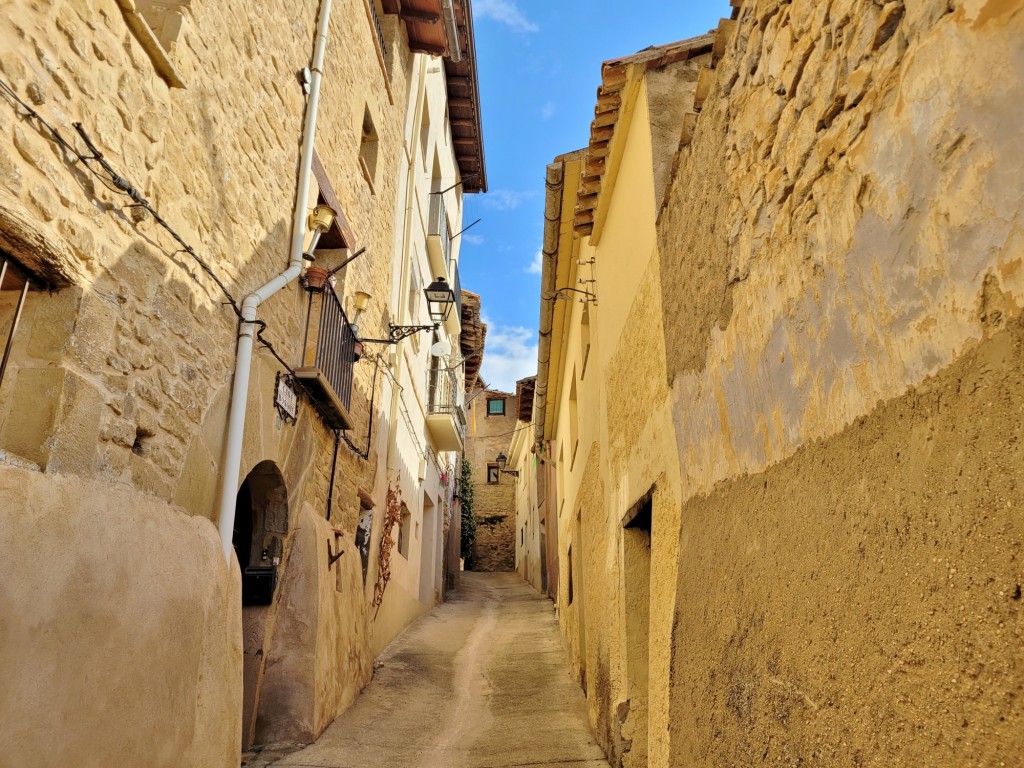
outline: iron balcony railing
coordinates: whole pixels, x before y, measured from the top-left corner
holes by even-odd
[[[443,194],[435,193],[430,195],[430,202],[428,218],[428,237],[435,237],[439,238],[442,255],[442,263],[448,263],[451,257],[451,237]]]
[[[434,367],[430,370],[428,385],[428,415],[442,414],[454,416],[461,432],[465,431],[465,413],[458,396],[461,391],[459,380],[454,370],[445,368]]]
[[[376,36],[382,55],[386,57],[387,51],[380,21],[376,6],[376,0],[368,0],[368,4]]]
[[[296,376],[305,383],[311,394],[322,406],[321,411],[331,427],[346,429],[351,428],[350,410],[356,350],[356,337],[333,287],[328,283],[319,291],[310,291],[302,358],[304,364],[296,370]]]

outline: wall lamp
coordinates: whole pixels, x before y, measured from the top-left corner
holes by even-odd
[[[419,332],[437,330],[442,322],[447,320],[456,302],[455,294],[443,276],[438,278],[424,290],[428,306],[429,316],[433,323],[424,325],[399,325],[389,324],[388,339],[359,339],[361,343],[371,343],[396,344],[400,341]]]
[[[520,472],[516,470],[506,470],[508,458],[503,451],[497,455],[496,462],[500,472],[511,475],[518,478],[520,474]]]
[[[312,240],[306,252],[303,253],[303,259],[310,262],[316,261],[314,253],[319,240],[324,233],[330,229],[334,222],[336,217],[336,213],[333,209],[326,205],[317,205],[309,216],[307,222],[307,226],[313,233]]]

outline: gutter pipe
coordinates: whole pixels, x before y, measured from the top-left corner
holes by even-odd
[[[320,11],[311,66],[310,88],[306,107],[288,268],[263,286],[245,297],[241,305],[242,318],[239,328],[235,367],[226,437],[225,453],[218,509],[218,527],[226,561],[230,563],[233,546],[233,534],[238,478],[240,473],[248,389],[254,345],[260,324],[256,319],[258,306],[301,276],[303,265],[303,248],[306,230],[308,194],[312,165],[321,80],[327,41],[332,0],[321,0]]]
[[[457,21],[452,0],[442,0],[441,5],[448,50],[448,56],[452,62],[457,63],[462,60],[462,53],[459,38]],[[466,14],[471,13],[470,9],[466,8]]]
[[[543,259],[541,287],[541,305],[539,329],[538,368],[536,387],[536,402],[534,411],[535,441],[542,442],[545,438],[547,396],[552,340],[553,317],[556,300],[545,298],[555,290],[557,274],[557,260],[560,236],[562,197],[565,167],[564,161],[548,164],[546,171],[545,220],[542,250]]]

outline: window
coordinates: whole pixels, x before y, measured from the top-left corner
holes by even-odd
[[[572,469],[575,462],[579,442],[578,433],[578,406],[577,385],[576,376],[574,370],[569,399],[570,454],[570,470]]]
[[[26,274],[10,259],[0,253],[0,386],[2,384],[27,295],[31,287],[31,283]]]
[[[574,586],[573,571],[574,569],[572,545],[570,544],[567,555],[567,574],[568,578],[567,591],[567,605],[572,606],[574,599]]]
[[[487,480],[488,484],[498,484],[500,475],[499,469],[497,464],[488,464],[487,471]]]
[[[172,87],[184,88],[184,81],[174,65],[171,58],[175,44],[180,38],[184,22],[184,11],[190,4],[192,0],[118,0],[129,27],[138,41],[149,57],[157,73]]]
[[[429,100],[425,98],[423,105],[423,116],[420,131],[420,139],[421,161],[425,172],[428,167],[428,156],[430,129]]]
[[[418,251],[414,251],[413,263],[410,272],[410,286],[408,298],[409,325],[420,325],[421,299],[423,295],[422,282],[417,264],[420,259]],[[420,341],[420,334],[416,333],[410,336],[414,350],[419,351]]]
[[[401,506],[401,515],[399,527],[397,547],[399,554],[404,558],[408,559],[410,538],[411,514],[404,501]]]
[[[581,381],[585,377],[591,346],[590,328],[589,305],[585,303],[583,306],[581,322],[581,368],[580,377]]]
[[[505,398],[500,398],[498,399],[487,399],[487,412],[488,416],[505,416]]]
[[[361,132],[361,139],[359,155],[360,166],[365,179],[370,187],[371,194],[375,194],[376,175],[378,151],[378,137],[369,109],[365,107]]]

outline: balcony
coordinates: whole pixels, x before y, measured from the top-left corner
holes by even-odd
[[[302,383],[312,399],[318,404],[320,413],[329,427],[342,430],[352,429],[353,423],[350,412],[354,369],[356,337],[333,288],[329,283],[318,289],[311,282],[302,355],[302,367],[296,368],[295,375]]]
[[[452,242],[443,194],[430,194],[429,199],[429,206],[427,226],[427,249],[433,278],[446,276],[446,269],[451,258]]]
[[[465,415],[462,403],[462,389],[455,371],[436,367],[428,373],[428,404],[426,420],[427,429],[433,443],[439,451],[461,451],[463,447],[466,425]]]

